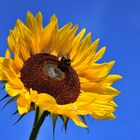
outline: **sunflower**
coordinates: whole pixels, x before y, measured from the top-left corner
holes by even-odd
[[[5,89],[7,93],[6,97],[12,97],[8,103],[15,100],[17,104],[17,110],[20,115],[24,115],[32,110],[36,110],[36,115],[33,130],[32,136],[38,130],[46,116],[50,115],[55,123],[58,117],[62,118],[65,128],[69,119],[73,120],[76,125],[86,128],[87,126],[83,116],[90,115],[96,119],[102,120],[107,119],[113,119],[116,117],[113,113],[117,105],[113,100],[120,92],[111,85],[116,81],[121,79],[121,75],[109,74],[115,62],[114,61],[102,63],[96,62],[101,59],[105,52],[106,47],[102,47],[98,52],[97,50],[99,39],[98,39],[93,42],[91,40],[91,32],[84,36],[86,29],[83,29],[77,34],[78,26],[72,26],[72,22],[67,24],[61,28],[58,27],[58,20],[54,14],[51,18],[49,24],[43,27],[42,22],[42,15],[39,11],[35,17],[28,11],[25,25],[21,20],[17,19],[16,24],[13,30],[11,30],[7,40],[8,42],[9,49],[6,50],[5,57],[0,57],[0,81],[5,84]],[[36,137],[35,135],[30,137]]]

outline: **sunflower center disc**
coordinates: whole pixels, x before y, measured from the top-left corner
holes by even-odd
[[[34,90],[38,91],[38,93],[46,93],[54,97],[55,98],[57,103],[60,104],[66,104],[75,102],[80,92],[80,85],[78,76],[74,69],[69,65],[66,65],[66,62],[63,63],[62,61],[58,60],[59,59],[55,56],[48,54],[38,54],[31,56],[25,63],[22,69],[21,70],[21,80],[26,88],[29,90],[31,88]]]

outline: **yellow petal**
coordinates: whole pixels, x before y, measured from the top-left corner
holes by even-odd
[[[41,33],[43,29],[42,20],[42,16],[41,12],[38,12],[36,16],[36,20],[40,33]]]
[[[91,81],[93,81],[97,82],[95,81],[99,82],[103,80],[105,78],[112,68],[115,62],[113,61],[112,61],[108,63],[98,64],[93,64],[92,66],[88,66],[86,67],[90,67],[84,70],[83,69],[79,69],[78,74],[79,76],[87,79]]]
[[[72,24],[70,22],[69,24],[62,29],[61,31],[61,28],[59,32],[58,33],[56,38],[57,38],[56,42],[54,41],[52,42],[55,42],[53,45],[55,53],[59,57],[64,55],[69,56],[70,53],[72,48],[72,42],[74,42],[74,36],[78,28],[78,26],[75,26],[71,29]]]
[[[78,33],[73,42],[71,46],[72,46],[72,50],[70,54],[70,56],[69,56],[72,61],[74,60],[77,53],[77,50],[80,44],[80,42],[84,35],[86,31],[85,27],[84,29],[83,29]]]
[[[20,54],[21,54],[24,61],[25,61],[30,57],[31,53],[29,49],[29,47],[28,49],[25,43],[26,42],[21,41],[23,42],[18,42],[20,43],[19,46],[20,47],[19,50]]]
[[[1,71],[0,72],[0,80],[5,81],[7,81],[8,80],[4,73]]]
[[[42,108],[44,108],[44,109],[49,111],[52,112],[56,109],[56,103],[55,99],[51,96],[45,93],[42,93],[38,95],[38,101],[37,99],[36,104]]]
[[[72,26],[72,22],[71,22],[67,24],[61,28],[59,30],[60,33],[64,34],[64,32],[67,33],[70,29]]]
[[[76,102],[83,102],[87,104],[90,103],[94,102],[96,99],[96,98],[98,95],[99,94],[95,93],[90,92],[92,93],[87,92],[84,92],[80,93],[80,94]]]
[[[5,86],[5,89],[8,94],[8,95],[13,96],[15,96],[19,94],[22,88],[24,88],[23,84],[21,82],[14,80],[16,81],[11,82],[7,82]]]
[[[27,16],[26,22],[26,26],[36,35],[38,33],[38,29],[37,25],[36,20],[32,13],[28,11]]]
[[[6,58],[8,59],[12,58],[11,57],[9,49],[7,49],[5,55]]]
[[[8,45],[10,49],[14,54],[15,51],[15,38],[13,33],[11,29],[10,32],[10,33],[7,39]]]
[[[120,92],[116,89],[110,86],[105,85],[98,83],[94,83],[93,82],[89,83],[81,84],[81,90],[89,92],[93,92],[101,94],[111,94],[118,95]]]
[[[38,98],[38,92],[34,90],[30,89],[31,99],[31,101],[36,103]]]
[[[107,114],[97,113],[99,114],[95,113],[92,113],[92,117],[96,119],[97,120],[111,120],[116,118],[114,114],[112,113]]]
[[[59,57],[64,55],[68,56],[68,54],[71,49],[71,45],[74,39],[74,35],[78,27],[76,26],[71,29],[72,25],[72,23],[69,23],[64,26],[65,27],[60,28],[56,34],[56,41],[52,41],[54,42],[52,48],[54,48],[53,51],[56,55],[57,56]]]
[[[76,32],[78,29],[78,25],[74,26],[71,30],[70,28],[70,31],[67,32],[65,31],[64,35],[63,35],[65,39],[65,44],[63,45],[62,43],[63,51],[61,49],[61,53],[59,53],[59,56],[65,55],[69,57],[70,57],[70,53],[72,49],[73,46],[71,45],[74,41],[74,39]],[[67,47],[64,47],[65,46]]]
[[[40,43],[41,35],[42,31],[40,29],[39,31],[38,25],[36,19],[31,12],[29,12],[27,13],[26,26],[28,27],[32,34],[32,38],[31,38],[33,46],[32,47],[33,54],[39,53],[40,51]]]
[[[2,64],[0,64],[0,69],[2,76],[1,74],[1,79],[2,77],[5,78],[7,80],[12,81],[17,77],[15,73],[11,71],[9,67],[6,67]]]
[[[30,96],[27,92],[26,94],[22,94],[17,100],[17,105],[19,114],[21,115],[28,112],[30,108],[31,100],[30,101]]]
[[[7,40],[8,41],[8,45],[10,49],[13,53],[14,55],[17,48],[19,45],[19,40],[21,43],[21,40],[27,43],[29,45],[26,45],[30,48],[31,45],[30,44],[28,40],[29,40],[28,36],[30,36],[31,39],[31,31],[25,26],[21,20],[17,19],[16,24],[13,30],[10,30],[10,33]]]
[[[88,114],[92,114],[92,116],[96,119],[113,119],[112,117],[115,115],[111,114],[115,111],[115,107],[117,107],[113,100],[115,96],[116,95],[105,95],[89,92],[82,92],[79,97],[77,101],[76,101],[78,105],[80,102],[80,105],[78,106],[79,110],[84,110],[82,111],[86,110],[90,113]],[[82,101],[83,104],[81,104]]]
[[[24,64],[22,59],[20,55],[20,49],[18,47],[15,52],[14,63],[18,70],[19,68],[19,70],[23,67],[23,63]]]
[[[110,74],[112,75],[109,75],[101,82],[108,85],[111,85],[115,82],[121,79],[122,77],[122,76],[114,74]]]
[[[84,128],[87,128],[87,125],[86,125],[81,121],[77,115],[73,114],[67,114],[67,116],[73,120],[77,126],[80,126]]]
[[[95,62],[102,58],[106,50],[106,47],[103,47],[95,54],[94,61]]]
[[[99,39],[95,40],[90,46],[90,42],[91,38],[90,33],[88,37],[87,35],[87,39],[86,36],[82,41],[85,39],[86,37],[86,39],[85,42],[81,42],[84,43],[80,46],[79,50],[80,49],[78,53],[79,54],[75,56],[75,60],[73,60],[72,66],[77,70],[75,71],[80,71],[81,69],[81,71],[87,67],[87,66],[91,65],[94,61],[93,62],[94,58],[95,52],[99,42]]]
[[[58,28],[58,20],[55,14],[51,17],[50,22],[54,22],[56,27]]]
[[[6,58],[2,57],[0,57],[0,80],[2,80],[7,81],[8,79],[9,77],[10,79],[10,74],[13,78],[14,77],[10,69],[9,68],[9,62],[10,60]]]
[[[57,23],[54,22],[56,21],[50,21],[50,22],[44,29],[42,33],[41,39],[40,42],[41,42],[39,48],[40,48],[40,52],[44,53],[48,53],[49,52],[50,42],[51,44],[50,40],[52,39],[52,34],[56,32],[53,32],[57,24]]]
[[[114,119],[110,117],[113,117],[112,114],[115,110],[115,108],[111,106],[107,105],[98,104],[94,104],[90,106],[95,109],[92,111],[93,118],[94,117],[96,119],[102,120],[103,119]]]

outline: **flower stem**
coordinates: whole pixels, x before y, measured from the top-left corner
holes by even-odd
[[[37,122],[37,120],[39,112],[39,108],[38,110],[37,108],[36,113],[34,124],[30,135],[29,140],[37,140],[37,137],[42,124],[43,124],[44,121],[46,116],[48,115],[46,114],[48,113],[44,112],[43,113],[39,119]]]

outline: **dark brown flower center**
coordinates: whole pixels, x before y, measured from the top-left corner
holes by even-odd
[[[70,66],[70,59],[66,58],[67,57],[62,57],[58,59],[57,57],[49,54],[37,54],[32,56],[25,62],[25,63],[22,69],[21,70],[21,80],[26,88],[29,90],[31,88],[34,90],[38,91],[38,93],[46,93],[54,97],[55,98],[57,103],[60,104],[66,104],[75,102],[80,92],[80,85],[78,76],[74,69]]]

